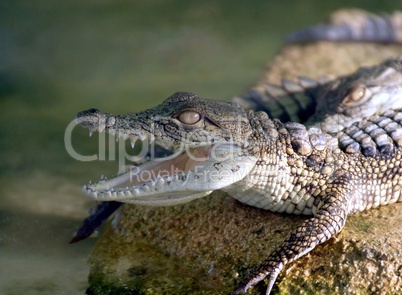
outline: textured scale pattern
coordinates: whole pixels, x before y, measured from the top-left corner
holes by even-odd
[[[351,154],[359,152],[361,150],[364,155],[368,157],[373,157],[378,154],[388,155],[393,153],[395,149],[402,146],[402,130],[400,127],[402,123],[402,118],[400,110],[390,110],[380,115],[375,115],[367,119],[364,119],[357,124],[355,124],[345,130],[340,132],[339,135],[340,147],[346,152]]]
[[[270,255],[268,259],[263,262],[260,266],[252,270],[238,286],[237,290],[232,294],[240,294],[258,282],[266,277],[268,278],[268,291],[272,289],[274,283],[279,273],[285,264],[290,263],[311,250],[318,245],[326,241],[341,231],[345,225],[346,219],[347,205],[345,201],[341,200],[336,196],[332,196],[332,190],[328,188],[328,194],[325,202],[319,208],[319,212],[312,218],[307,220],[294,231],[290,235],[277,250]]]
[[[283,122],[293,121],[303,123],[308,126],[317,125],[324,131],[334,133],[348,126],[362,118],[368,117],[377,112],[384,112],[391,106],[396,109],[402,107],[402,58],[394,58],[372,67],[362,67],[350,75],[342,76],[330,81],[314,81],[302,76],[295,82],[284,79],[280,85],[265,84],[263,88],[253,89],[244,97],[237,97],[233,99],[245,109],[266,112],[270,118],[277,118]]]
[[[402,179],[401,151],[402,109],[372,116],[342,131],[339,138],[320,133],[315,127],[309,130],[299,123],[282,123],[274,120],[276,132],[268,131],[268,135],[277,134],[275,145],[266,145],[262,158],[248,178],[225,189],[232,196],[247,204],[273,211],[300,214],[313,214],[314,217],[306,221],[295,230],[279,249],[270,255],[266,261],[252,271],[239,285],[234,294],[240,294],[264,278],[268,277],[268,292],[270,291],[278,274],[284,265],[303,255],[341,231],[344,226],[347,216],[356,212],[401,201]],[[364,130],[371,139],[369,155],[365,155],[361,148],[365,142],[357,141],[349,142],[360,130]],[[259,132],[259,140],[264,141],[264,135]]]
[[[312,80],[306,77],[299,77],[298,81],[292,81],[283,79],[281,85],[267,84],[265,86],[263,92],[251,89],[246,96],[233,98],[233,100],[241,105],[245,109],[266,112],[270,118],[277,118],[284,122],[290,121],[301,122],[306,122],[314,113],[316,108],[317,98],[321,89],[322,82]]]
[[[305,29],[293,33],[285,39],[289,42],[307,42],[317,40],[346,41],[378,42],[381,43],[402,43],[402,37],[400,33],[401,29],[401,23],[402,15],[400,12],[396,12],[391,15],[383,14],[378,16],[358,9],[349,9],[347,10],[341,10],[334,13],[331,16],[330,24],[321,24]]]

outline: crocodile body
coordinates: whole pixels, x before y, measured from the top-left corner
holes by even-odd
[[[168,205],[181,203],[205,196],[217,189],[223,190],[233,197],[247,204],[277,212],[314,215],[295,230],[279,249],[270,255],[266,261],[251,272],[239,285],[235,293],[242,293],[267,276],[269,293],[282,266],[307,253],[342,230],[348,215],[370,208],[401,201],[402,171],[402,110],[390,111],[368,118],[345,129],[336,137],[324,133],[316,127],[308,128],[298,123],[283,123],[276,119],[272,120],[263,112],[246,112],[236,104],[199,98],[190,93],[177,93],[155,108],[140,113],[115,116],[92,109],[79,114],[77,120],[91,131],[105,131],[125,139],[147,138],[175,151],[178,156],[162,161],[150,161],[134,171],[129,169],[124,173],[109,180],[86,185],[83,190],[88,196],[101,201],[115,201],[148,205]],[[154,178],[144,179],[138,177],[144,171],[153,172]],[[180,150],[184,142],[185,150]]]
[[[243,108],[255,111],[264,111],[272,118],[277,118],[284,122],[290,121],[304,123],[308,126],[318,124],[323,131],[334,133],[348,126],[362,118],[370,116],[377,112],[382,112],[390,108],[402,108],[402,58],[393,58],[373,67],[361,67],[354,73],[336,78],[335,80],[323,83],[302,77],[295,81],[285,80],[279,85],[265,84],[262,92],[250,90],[247,96],[234,98]]]
[[[353,41],[381,43],[402,43],[402,36],[401,32],[402,28],[401,20],[402,16],[401,12],[395,12],[390,15],[387,14],[377,15],[358,9],[347,9],[337,11],[330,15],[329,23],[316,25],[312,27],[295,32],[291,34],[286,38],[287,42],[310,42],[319,40],[338,41]]]
[[[316,125],[325,132],[335,132],[348,126],[362,118],[370,116],[377,112],[385,111],[390,105],[394,108],[402,108],[402,59],[398,58],[388,60],[376,66],[361,68],[354,73],[326,83],[319,83],[307,78],[300,78],[297,83],[283,79],[281,86],[267,84],[263,94],[252,90],[246,97],[235,97],[233,100],[241,105],[245,110],[264,111],[272,118],[277,118],[284,122],[291,121],[305,123],[309,125]],[[86,238],[110,216],[121,204],[114,202],[113,205],[107,204],[97,206],[94,211],[85,221],[69,243],[73,243]]]

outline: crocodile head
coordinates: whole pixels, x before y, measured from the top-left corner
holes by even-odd
[[[97,183],[85,185],[83,189],[84,193],[97,200],[108,201],[115,201],[151,205],[168,205],[181,203],[207,195],[214,190],[227,186],[244,178],[253,167],[256,161],[256,157],[250,154],[250,143],[248,139],[252,131],[246,112],[235,103],[226,102],[200,98],[191,93],[178,92],[173,95],[156,107],[137,113],[116,116],[93,109],[87,110],[79,113],[76,119],[82,126],[88,128],[92,132],[107,132],[119,138],[130,139],[133,145],[137,140],[153,142],[171,151],[168,156],[161,158],[146,158],[141,165],[127,166],[122,173],[109,179],[102,179]]]
[[[354,73],[340,78],[324,86],[318,95],[316,113],[309,121],[309,123],[322,122],[321,129],[327,132],[337,132],[362,118],[369,117],[375,113],[380,113],[388,110],[390,105],[393,109],[402,108],[402,58],[398,58],[388,60],[379,65],[371,67],[363,67]]]

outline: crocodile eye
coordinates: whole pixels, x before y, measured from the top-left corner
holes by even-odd
[[[353,105],[359,102],[364,98],[366,93],[366,89],[360,86],[359,87],[353,88],[346,96],[343,101],[343,104],[347,106],[352,105]]]
[[[201,117],[202,116],[198,113],[194,111],[184,111],[178,116],[178,120],[182,123],[187,125],[191,125],[195,124],[200,121]]]

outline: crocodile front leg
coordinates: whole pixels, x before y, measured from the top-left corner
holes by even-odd
[[[70,244],[78,242],[88,237],[111,215],[123,204],[118,202],[112,201],[108,202],[100,202],[90,215],[84,219],[80,227],[76,232],[73,237],[69,242]]]
[[[286,264],[291,262],[306,254],[312,250],[319,244],[323,243],[341,231],[345,224],[348,211],[348,198],[350,194],[346,189],[341,189],[337,186],[325,190],[317,211],[314,217],[307,220],[294,231],[287,240],[283,243],[279,249],[272,253],[265,262],[251,271],[239,285],[233,294],[240,294],[245,292],[250,288],[267,277],[268,281],[266,294],[269,294],[274,284],[279,273]]]

